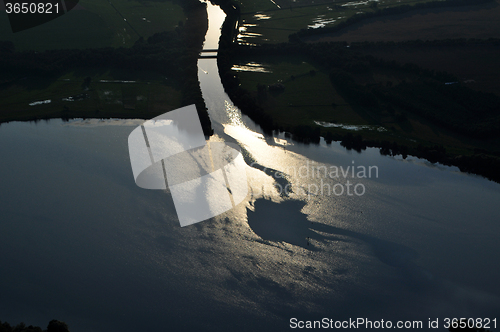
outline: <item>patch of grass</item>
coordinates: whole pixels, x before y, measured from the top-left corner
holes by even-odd
[[[29,50],[42,51],[52,49],[78,49],[108,47],[131,47],[141,36],[145,39],[158,32],[173,30],[179,22],[185,20],[185,16],[181,7],[169,1],[157,2],[152,1],[118,0],[113,1],[111,6],[109,1],[95,0],[81,0],[74,9],[54,20],[33,28],[13,34],[6,14],[0,15],[0,40],[12,41],[18,51]]]

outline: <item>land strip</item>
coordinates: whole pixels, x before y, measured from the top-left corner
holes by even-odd
[[[219,69],[224,86],[234,103],[267,131],[277,130],[286,132],[296,140],[306,142],[318,142],[322,135],[327,141],[340,140],[344,146],[360,151],[367,146],[381,147],[381,153],[395,155],[413,155],[445,164],[458,166],[464,171],[480,174],[500,182],[496,170],[500,165],[499,112],[499,98],[493,95],[475,91],[455,75],[437,70],[429,70],[416,65],[386,61],[373,57],[368,46],[361,44],[348,48],[346,43],[324,44],[309,47],[303,44],[288,44],[248,47],[231,44],[219,52]],[[242,68],[258,68],[259,72],[242,70]],[[330,81],[324,82],[324,73],[329,73]],[[491,40],[488,47],[494,47],[495,41]],[[458,41],[448,41],[452,44]]]

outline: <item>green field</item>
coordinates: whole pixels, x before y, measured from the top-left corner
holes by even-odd
[[[111,71],[104,69],[90,69],[74,69],[55,79],[27,78],[0,90],[0,122],[12,120],[31,120],[39,118],[63,117],[98,117],[150,118],[181,106],[181,92],[174,83],[157,74],[145,72]],[[50,99],[50,103],[29,104]],[[88,89],[84,82],[90,78]]]
[[[294,2],[281,5],[279,8],[269,0],[251,1],[242,0],[241,3],[241,11],[242,11],[238,41],[245,44],[256,44],[269,43],[288,42],[288,36],[302,29],[306,29],[310,26],[333,26],[359,13],[374,11],[373,5],[377,2],[369,1],[365,4],[351,5],[357,1],[345,2],[347,1],[322,3],[311,1]],[[378,3],[378,8],[382,8],[398,6],[405,4],[409,5],[432,1],[430,0],[408,0],[404,1],[392,0],[386,0]]]
[[[34,28],[15,33],[12,33],[7,16],[4,11],[0,13],[0,40],[12,41],[18,51],[27,50],[71,49],[75,48],[79,49],[105,47],[131,47],[141,36],[145,39],[158,32],[173,30],[179,22],[185,20],[185,16],[181,7],[169,1],[158,2],[152,1],[116,0],[112,2],[99,0],[81,0],[75,8],[66,14],[54,20]]]

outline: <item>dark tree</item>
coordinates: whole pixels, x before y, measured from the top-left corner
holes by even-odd
[[[69,330],[68,326],[65,322],[59,321],[54,319],[49,322],[46,332],[69,332]]]

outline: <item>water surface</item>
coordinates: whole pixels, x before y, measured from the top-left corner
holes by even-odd
[[[65,320],[73,331],[138,331],[167,330],[190,331],[282,331],[288,329],[290,317],[307,320],[326,318],[338,320],[361,317],[377,320],[423,320],[448,317],[493,317],[500,312],[498,252],[500,186],[482,178],[461,173],[455,168],[436,165],[411,157],[406,160],[381,155],[376,148],[359,153],[347,151],[338,144],[302,145],[281,137],[268,137],[232,104],[220,83],[215,59],[199,59],[199,79],[215,132],[210,141],[238,142],[245,154],[251,195],[235,209],[220,216],[189,227],[180,228],[170,194],[165,192],[141,189],[135,185],[128,155],[127,136],[142,120],[94,120],[65,122],[58,120],[36,123],[9,123],[0,126],[1,184],[0,197],[0,320],[45,326],[53,318]],[[350,187],[366,188],[363,195],[337,195],[330,190]],[[219,8],[209,5],[210,22],[222,22]],[[379,171],[359,178],[358,170],[372,166]],[[205,49],[216,48],[208,38]]]

